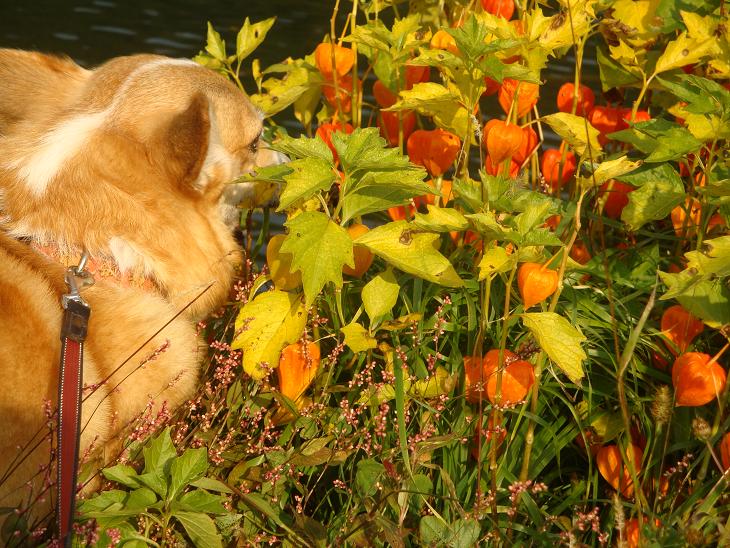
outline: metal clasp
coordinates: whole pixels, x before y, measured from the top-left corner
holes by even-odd
[[[88,258],[88,252],[84,251],[80,260],[78,266],[72,266],[68,268],[65,274],[65,281],[69,289],[68,293],[62,295],[62,305],[65,310],[71,300],[89,308],[89,304],[84,301],[79,292],[84,288],[94,284],[94,279],[91,273],[85,269]]]

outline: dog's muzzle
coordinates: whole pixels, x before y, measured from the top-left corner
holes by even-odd
[[[279,204],[279,185],[274,183],[260,182],[245,182],[227,185],[221,198],[220,206],[224,222],[232,227],[238,227],[241,209],[266,208],[276,208]],[[278,165],[291,161],[285,154],[269,149],[262,149],[256,163],[257,167],[264,167],[272,165]]]

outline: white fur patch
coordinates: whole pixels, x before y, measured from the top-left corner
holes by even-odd
[[[138,272],[141,266],[145,275],[149,274],[153,269],[144,256],[137,252],[131,244],[119,237],[112,237],[109,242],[109,248],[114,259],[121,273],[129,273]]]
[[[237,159],[227,151],[221,142],[214,110],[209,108],[210,129],[209,132],[209,144],[205,159],[198,177],[194,183],[195,188],[202,191],[214,177],[221,177],[221,173],[216,173],[217,170],[222,168],[225,172],[222,178],[224,180],[231,180],[238,172],[239,168]]]
[[[18,168],[19,179],[24,180],[30,191],[37,196],[42,195],[51,181],[56,177],[66,163],[76,155],[96,130],[100,128],[108,114],[108,110],[100,112],[78,116],[65,121],[55,127],[42,137],[36,151],[30,155],[13,162],[13,167]]]

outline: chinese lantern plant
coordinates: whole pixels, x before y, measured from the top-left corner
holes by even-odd
[[[719,397],[724,389],[727,378],[725,370],[717,361],[729,346],[725,345],[721,351],[713,357],[707,354],[696,352],[688,352],[681,355],[675,360],[672,369],[672,383],[675,389],[675,402],[677,406],[687,406],[694,407],[704,405]]]
[[[637,476],[640,474],[643,457],[643,450],[637,445],[629,442],[623,454],[617,445],[614,444],[606,445],[600,448],[596,456],[596,464],[601,475],[612,487],[618,491],[625,497],[631,497],[634,493],[634,485],[630,468],[626,463],[630,461],[633,462],[634,470]]]
[[[555,293],[558,287],[558,272],[547,267],[549,262],[542,264],[527,262],[522,264],[519,268],[517,276],[519,293],[522,299],[525,310],[536,304],[540,303]]]

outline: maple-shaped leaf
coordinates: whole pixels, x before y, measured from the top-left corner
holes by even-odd
[[[285,185],[280,197],[280,204],[277,211],[282,211],[297,201],[309,198],[317,192],[329,189],[335,181],[335,173],[332,163],[318,158],[309,157],[292,161],[287,164],[291,172],[283,176]]]
[[[275,290],[259,294],[241,308],[235,323],[236,335],[230,348],[243,350],[243,367],[245,372],[255,379],[261,379],[266,375],[267,370],[278,366],[280,354],[283,347],[297,341],[301,336],[305,326],[307,317],[305,306],[300,294]]]
[[[464,283],[457,273],[448,259],[438,252],[435,243],[439,238],[439,234],[422,231],[415,226],[405,221],[397,221],[380,226],[373,229],[355,240],[358,245],[363,245],[384,259],[389,263],[403,271],[424,279],[449,287],[462,287]]]
[[[293,254],[292,271],[301,270],[306,306],[310,306],[326,283],[331,282],[337,287],[343,287],[342,268],[345,264],[354,268],[353,242],[346,230],[334,222],[324,213],[314,211],[302,213],[285,223],[289,232],[281,248],[281,252]]]

